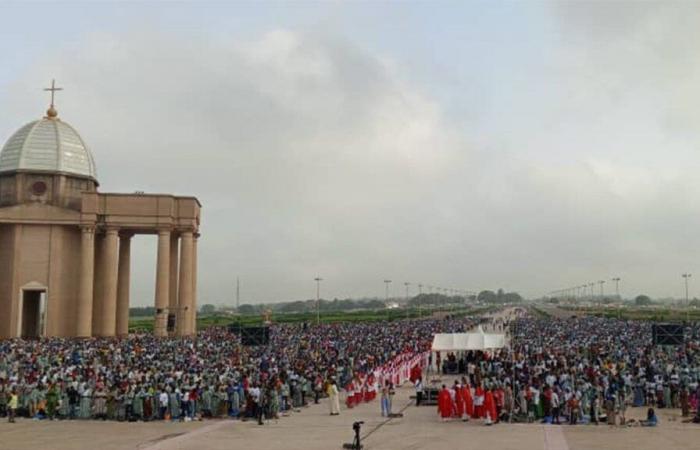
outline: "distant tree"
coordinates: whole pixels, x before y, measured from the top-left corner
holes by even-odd
[[[492,303],[496,303],[497,299],[497,294],[492,291],[488,290],[484,290],[479,293],[477,298],[479,302]]]
[[[205,304],[201,306],[200,311],[203,314],[213,314],[215,313],[217,308],[214,305],[210,304]]]
[[[244,304],[239,306],[238,311],[239,314],[255,314],[256,310],[256,307],[252,305],[248,304]]]
[[[689,306],[696,307],[700,307],[700,299],[696,298],[695,298],[689,302]]]
[[[638,295],[635,299],[634,301],[636,306],[646,306],[652,304],[652,301],[650,297],[646,295]]]
[[[503,297],[503,302],[506,303],[519,303],[523,301],[522,297],[519,293],[515,292],[509,292],[511,293],[506,293]]]
[[[499,303],[504,303],[505,301],[505,295],[506,295],[503,289],[501,288],[499,288],[496,294],[496,301]]]
[[[131,317],[145,317],[154,316],[155,312],[155,308],[153,307],[133,307],[129,309],[129,313]]]
[[[296,301],[292,302],[287,302],[280,305],[277,309],[280,312],[290,313],[293,312],[301,312],[305,311],[306,307],[306,303],[303,301]]]

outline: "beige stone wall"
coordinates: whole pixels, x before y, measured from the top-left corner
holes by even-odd
[[[0,207],[28,203],[36,203],[47,204],[79,211],[82,205],[82,192],[96,192],[96,183],[89,179],[49,173],[16,173],[18,174],[0,176]],[[34,190],[35,183],[43,183],[46,188],[44,192],[39,193]]]
[[[64,226],[52,226],[51,255],[47,316],[47,334],[62,336],[74,336],[76,332],[77,303],[80,279],[80,253],[81,237],[79,228]]]
[[[19,307],[23,288],[46,289],[46,334],[54,336],[99,335],[111,336],[124,331],[124,312],[128,305],[128,264],[118,262],[120,239],[136,234],[159,234],[161,251],[156,265],[159,276],[157,295],[163,322],[155,334],[165,335],[164,320],[168,313],[177,314],[179,335],[193,333],[196,307],[196,245],[192,238],[198,235],[200,220],[200,205],[196,198],[157,194],[105,194],[96,192],[96,183],[90,180],[58,174],[38,173],[17,173],[0,175],[0,338],[15,337],[18,331]],[[31,187],[38,182],[45,183],[45,191],[39,192]],[[120,279],[123,283],[120,296],[117,288]],[[105,232],[111,237],[109,246],[105,241]],[[116,320],[118,308],[122,312],[121,319]],[[94,251],[94,264],[88,261]],[[116,329],[118,323],[122,324],[121,331]],[[126,268],[120,275],[119,267]],[[186,244],[180,243],[184,235]],[[81,251],[86,242],[86,252]]]
[[[7,312],[0,324],[0,337],[11,337],[17,334],[17,315],[23,288],[46,288],[46,335],[70,336],[75,334],[75,322],[77,290],[80,272],[74,269],[79,262],[80,236],[78,228],[55,225],[1,225],[0,230],[0,311]]]
[[[16,204],[17,200],[16,180],[16,176],[12,175],[13,176],[4,176],[0,177],[0,207]]]
[[[0,316],[0,338],[9,337],[13,328],[16,327],[14,297],[12,293],[15,289],[14,280],[14,271],[15,239],[16,231],[19,226],[13,225],[0,225],[0,310],[2,313]]]

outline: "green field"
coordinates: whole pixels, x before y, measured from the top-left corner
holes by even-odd
[[[628,320],[646,320],[662,322],[670,322],[683,321],[687,319],[694,321],[700,321],[700,310],[695,308],[683,309],[664,307],[628,307],[616,308],[594,307],[577,307],[568,306],[562,307],[573,314],[582,315],[590,315],[600,317],[620,318]]]
[[[418,318],[420,312],[416,309],[368,310],[345,312],[331,312],[321,313],[321,323],[366,322],[371,322],[387,320],[391,321],[409,318]],[[225,326],[239,323],[239,316],[220,314],[198,316],[197,325],[199,330],[214,326]],[[314,323],[316,319],[316,312],[306,312],[302,313],[284,313],[274,314],[270,317],[273,323],[298,323],[305,322]],[[131,332],[152,331],[154,319],[150,317],[131,317],[129,327]],[[463,317],[481,314],[491,309],[491,307],[471,308],[462,307],[451,310],[443,310],[443,312],[459,317]],[[261,314],[240,316],[240,325],[244,327],[262,325],[263,321]],[[437,310],[428,311],[424,309],[421,317],[426,317]]]

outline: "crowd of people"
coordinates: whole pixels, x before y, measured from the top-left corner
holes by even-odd
[[[217,416],[257,420],[273,419],[328,396],[331,416],[340,413],[341,393],[348,408],[380,397],[382,415],[390,416],[395,379],[382,378],[382,369],[429,351],[434,333],[467,331],[479,321],[475,319],[428,319],[385,322],[322,324],[272,324],[269,345],[243,346],[237,333],[221,328],[209,328],[190,338],[157,338],[149,334],[132,335],[127,338],[8,340],[0,342],[0,416],[42,419],[161,420],[186,421]],[[656,425],[658,408],[679,408],[681,416],[700,421],[700,328],[686,326],[686,344],[678,347],[653,346],[651,326],[649,322],[590,317],[553,318],[523,315],[512,319],[496,318],[491,325],[493,331],[510,330],[513,346],[490,352],[469,352],[436,356],[438,366],[459,372],[454,383],[446,383],[438,393],[438,410],[442,419],[483,419],[487,425],[501,421],[628,424],[627,407],[645,407],[649,413],[641,425]],[[420,371],[411,373],[419,403],[427,381]]]
[[[324,324],[319,325],[289,324],[272,325],[269,345],[242,346],[238,334],[222,328],[206,329],[193,338],[157,338],[147,333],[123,338],[12,340],[0,341],[0,416],[46,419],[94,419],[128,421],[173,420],[187,421],[211,417],[229,417],[259,420],[271,419],[291,410],[296,410],[327,395],[331,397],[330,406],[332,415],[340,413],[338,393],[349,387],[352,401],[370,400],[385,388],[384,380],[377,380],[372,375],[377,368],[389,365],[398,358],[423,352],[429,348],[434,332],[462,331],[471,324],[468,320],[427,320]]]
[[[685,345],[674,347],[661,347],[652,343],[652,326],[650,322],[593,317],[554,318],[525,316],[508,322],[514,346],[493,352],[469,352],[459,355],[447,355],[465,375],[452,386],[445,384],[439,392],[438,412],[444,420],[455,419],[483,418],[487,425],[503,420],[528,422],[612,424],[628,425],[632,423],[626,415],[628,407],[646,407],[648,419],[634,422],[643,425],[657,425],[656,409],[677,407],[683,417],[700,423],[700,343],[698,326],[685,326]]]

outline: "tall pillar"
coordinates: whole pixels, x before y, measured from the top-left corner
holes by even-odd
[[[158,230],[158,246],[157,257],[156,280],[155,301],[156,313],[154,329],[155,336],[167,336],[167,319],[169,299],[170,273],[170,240],[171,234],[170,230]]]
[[[95,230],[94,241],[95,253],[93,258],[94,262],[93,292],[92,323],[92,336],[101,336],[103,312],[104,284],[104,247],[105,235]]]
[[[192,283],[192,298],[191,302],[192,306],[192,312],[190,316],[190,332],[195,335],[197,331],[197,310],[198,306],[197,302],[198,298],[197,293],[198,267],[198,242],[200,234],[195,232],[193,242],[193,253],[192,264],[193,268]]]
[[[114,336],[116,332],[117,287],[118,277],[118,248],[119,242],[118,229],[110,228],[106,230],[102,255],[103,261],[103,293],[101,315],[101,326],[98,331],[100,336]]]
[[[81,254],[80,277],[79,291],[78,296],[76,334],[77,337],[90,337],[92,333],[93,295],[94,273],[94,262],[95,250],[94,241],[95,231],[93,227],[81,227]]]
[[[192,296],[193,280],[193,233],[190,231],[186,231],[181,234],[180,264],[179,287],[178,291],[180,312],[181,312],[180,319],[177,324],[177,335],[182,336],[191,335]]]
[[[116,327],[116,332],[118,336],[128,336],[130,294],[130,260],[131,234],[124,233],[120,235],[119,250],[118,273],[117,294]]]
[[[179,317],[181,316],[178,305],[178,277],[179,263],[178,259],[179,255],[179,236],[174,233],[171,235],[170,250],[170,264],[169,287],[169,309],[168,313],[176,316],[176,323],[180,320]]]

